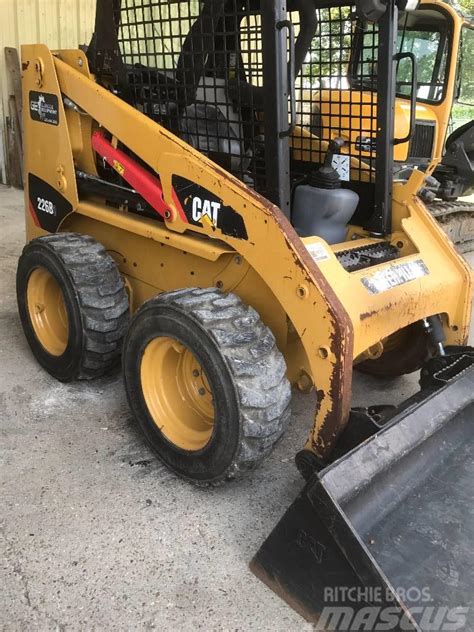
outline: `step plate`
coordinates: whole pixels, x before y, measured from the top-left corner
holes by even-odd
[[[397,247],[387,243],[382,242],[377,244],[367,245],[359,248],[349,249],[335,253],[336,257],[345,270],[349,272],[353,272],[364,269],[399,258],[400,253]]]

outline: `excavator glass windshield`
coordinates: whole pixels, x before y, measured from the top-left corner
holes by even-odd
[[[442,10],[421,8],[413,12],[402,14],[399,21],[399,27],[397,39],[397,53],[414,53],[417,63],[416,81],[417,89],[417,99],[429,102],[440,102],[444,96],[448,56],[451,46],[451,33],[447,17]],[[372,89],[365,80],[375,62],[373,58],[373,51],[378,41],[378,32],[375,25],[359,25],[364,32],[362,42],[357,42],[355,53],[357,62],[352,80],[352,84],[358,84],[367,89]],[[399,61],[397,65],[396,84],[397,97],[410,97],[412,85],[412,69],[410,61],[406,58]]]

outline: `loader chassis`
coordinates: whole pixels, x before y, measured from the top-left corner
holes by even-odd
[[[300,240],[282,211],[187,143],[93,80],[86,55],[79,51],[50,51],[43,45],[23,47],[24,98],[29,107],[25,116],[27,189],[27,239],[57,230],[92,234],[114,257],[129,289],[132,311],[157,293],[191,285],[199,287],[218,286],[223,292],[233,292],[255,308],[273,332],[285,357],[291,382],[306,390],[316,387],[319,401],[309,446],[322,457],[330,451],[348,418],[353,361],[377,350],[390,335],[434,313],[443,315],[447,343],[457,345],[466,341],[470,310],[470,273],[415,195],[424,182],[422,173],[415,174],[407,184],[394,186],[392,214],[393,231],[388,242],[399,250],[398,260],[347,273],[336,254],[381,243],[360,226],[351,228],[348,235],[357,239],[332,249],[316,237]],[[165,210],[162,222],[127,212],[78,193],[75,170],[97,175],[92,138],[97,124],[160,178]],[[280,136],[277,143],[287,148],[276,152],[261,174],[257,158],[253,162],[253,173],[240,174],[243,180],[253,177],[252,186],[265,192],[265,175],[281,172],[280,164],[292,145],[294,155],[314,162],[314,138],[301,128],[295,128],[290,139]],[[38,90],[58,109],[53,121],[38,121],[35,114]],[[274,13],[261,22],[274,20],[274,38],[281,47],[286,38]],[[287,215],[284,197],[288,184],[271,188]],[[214,222],[216,209],[230,218],[231,229]],[[39,206],[41,199],[49,199],[57,211],[52,215]],[[375,273],[383,281],[379,289],[369,288]],[[123,164],[117,159],[114,173],[125,176]],[[203,222],[202,201],[205,197],[210,211]],[[366,186],[372,199],[378,195],[370,181]],[[287,126],[287,117],[278,112],[274,116]],[[251,144],[261,142],[261,134],[254,138],[249,132]],[[191,186],[192,203],[186,193],[186,182]],[[378,203],[385,209],[384,190]],[[310,257],[315,245],[319,254]],[[252,10],[247,20],[256,20]],[[180,201],[179,185],[184,183]]]

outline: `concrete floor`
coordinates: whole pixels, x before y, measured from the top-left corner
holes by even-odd
[[[303,485],[292,459],[303,444],[311,422],[310,415],[314,402],[311,396],[295,395],[293,425],[264,466],[245,480],[209,490],[197,489],[173,476],[150,453],[136,428],[128,410],[119,372],[94,383],[60,384],[39,368],[28,348],[18,321],[14,288],[16,263],[24,241],[22,198],[20,192],[0,187],[0,262],[0,397],[2,449],[1,491],[3,517],[1,550],[2,566],[0,609],[0,625],[4,630],[108,629],[215,630],[299,631],[310,627],[251,574],[247,565],[256,549]],[[417,389],[414,375],[391,382],[373,380],[356,375],[355,404],[376,403],[400,401]]]

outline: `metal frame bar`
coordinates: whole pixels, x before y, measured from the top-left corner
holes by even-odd
[[[277,0],[273,2],[262,3],[263,72],[265,96],[264,117],[265,141],[265,154],[267,169],[267,198],[278,206],[289,219],[290,215],[290,201],[291,193],[289,160],[290,162],[289,137],[284,133],[288,128],[288,97],[289,85],[287,67],[287,41],[286,30],[278,26],[287,19],[286,2],[282,0]]]
[[[378,24],[379,30],[378,52],[377,115],[376,169],[374,211],[364,228],[373,234],[384,236],[392,232],[392,201],[394,153],[394,116],[396,88],[395,84],[396,74],[396,65],[395,56],[397,41],[398,17],[398,9],[394,0],[389,0],[386,10]]]

